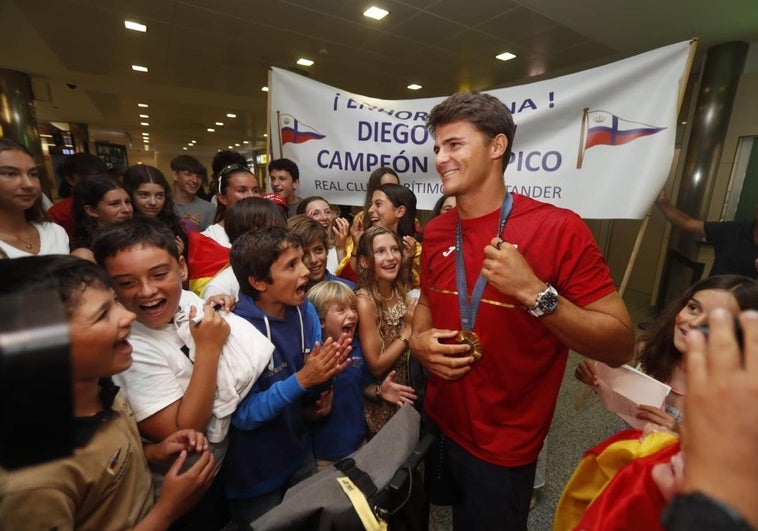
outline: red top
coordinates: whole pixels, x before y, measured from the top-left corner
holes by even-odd
[[[59,201],[47,210],[47,215],[56,223],[65,229],[70,239],[74,238],[74,221],[72,212],[73,196],[70,196]]]
[[[568,349],[546,328],[540,319],[531,315],[513,299],[486,285],[474,328],[483,345],[484,358],[474,364],[471,371],[458,381],[447,382],[431,374],[428,381],[426,411],[445,434],[478,458],[500,466],[519,466],[535,461],[549,429],[565,367]],[[573,212],[514,194],[514,204],[502,237],[506,241],[516,245],[538,277],[554,286],[560,295],[583,307],[613,292],[615,288],[607,266],[589,230],[581,219]],[[422,258],[421,288],[429,300],[435,328],[461,329],[455,278],[455,229],[459,213],[454,209],[430,221],[426,228]],[[481,270],[485,248],[496,235],[500,209],[479,218],[463,220],[463,246],[469,295]]]

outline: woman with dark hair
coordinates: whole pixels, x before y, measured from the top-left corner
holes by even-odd
[[[161,171],[152,166],[141,164],[128,167],[123,176],[123,186],[129,195],[134,211],[134,217],[143,217],[156,218],[166,224],[176,236],[180,254],[187,248],[187,237],[181,225],[180,220],[174,209],[174,204],[169,183]]]
[[[380,167],[373,171],[369,177],[364,202],[363,215],[366,215],[371,204],[374,191],[381,185],[386,184],[400,184],[400,180],[396,171],[389,167]]]
[[[245,164],[231,164],[220,170],[216,180],[218,191],[216,195],[217,203],[216,212],[213,225],[209,226],[202,234],[213,239],[221,245],[227,247],[231,247],[231,243],[224,227],[226,212],[235,202],[243,198],[260,196],[260,189],[256,177]]]
[[[106,175],[95,175],[82,180],[74,187],[72,214],[73,212],[75,233],[71,246],[71,254],[93,261],[94,257],[90,248],[96,232],[101,228],[133,218],[133,209],[129,195],[120,182]]]
[[[43,209],[41,187],[38,164],[27,148],[6,137],[0,137],[0,251],[10,258],[43,254],[68,254],[68,237],[64,229],[57,224],[49,222]]]
[[[716,275],[705,279],[693,285],[667,307],[650,330],[642,336],[639,359],[640,369],[650,376],[670,386],[671,391],[667,399],[665,412],[650,406],[639,406],[638,418],[652,422],[674,432],[678,430],[685,393],[685,362],[683,354],[686,350],[686,337],[689,332],[707,324],[709,314],[716,308],[722,308],[735,315],[745,310],[758,309],[758,284],[752,278],[736,275]],[[577,367],[575,375],[579,380],[593,387],[599,385],[593,362],[584,359]]]
[[[434,206],[432,212],[431,220],[438,216],[452,209],[456,208],[456,200],[455,196],[449,195],[442,195],[437,201]]]

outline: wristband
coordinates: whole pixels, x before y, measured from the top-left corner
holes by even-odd
[[[396,339],[398,339],[401,341],[408,347],[410,346],[409,339],[405,337],[402,335],[398,335]]]

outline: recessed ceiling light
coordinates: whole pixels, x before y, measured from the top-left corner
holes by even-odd
[[[145,73],[149,71],[148,67],[143,66],[139,65],[132,65],[131,68],[135,71],[141,72],[145,72]]]
[[[246,140],[241,143],[245,144],[249,144],[249,141]]]
[[[145,114],[139,114],[140,119],[141,118],[145,118],[145,119],[149,118],[149,115]]]
[[[146,126],[146,127],[150,125],[148,122],[140,122],[141,127],[142,126]]]
[[[517,57],[515,54],[508,52],[503,52],[496,56],[496,59],[498,59],[502,61],[507,61],[513,59]]]
[[[141,32],[146,32],[147,30],[147,26],[139,23],[127,20],[125,20],[124,23],[125,28],[128,29]]]
[[[407,88],[411,90],[418,90],[422,88],[422,85],[421,85],[414,83],[407,86]]]
[[[194,138],[191,142],[194,144],[194,143],[198,143],[197,142]]]
[[[207,128],[207,132],[215,132],[215,129],[211,128]]]
[[[215,122],[215,125],[218,126],[222,126],[225,124],[222,122]]]
[[[269,90],[268,86],[263,86],[261,89],[261,91],[266,92],[270,91]]]
[[[144,144],[144,148],[146,151],[149,150],[149,146],[148,144]]]
[[[239,143],[235,143],[236,148],[237,147],[239,147],[242,145]]]
[[[301,58],[297,60],[297,64],[302,66],[306,66],[308,67],[313,65],[314,61],[305,58]]]
[[[232,113],[228,113],[225,115],[229,118],[236,118],[237,116],[236,114]]]
[[[182,147],[183,150],[188,150],[188,148],[186,147]]]
[[[269,136],[267,135],[269,134],[265,133],[264,132],[263,137],[267,138]]]
[[[144,103],[137,103],[138,107],[143,108],[148,108],[149,106],[148,104]]]
[[[389,13],[388,11],[381,8],[374,6],[372,6],[362,13],[365,16],[376,20],[380,20],[387,16]]]
[[[145,132],[143,132],[142,135],[144,137],[149,137],[149,133]]]
[[[233,149],[234,146],[230,145],[229,144],[228,149],[232,150],[230,149]]]

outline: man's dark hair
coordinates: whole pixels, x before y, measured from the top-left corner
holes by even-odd
[[[241,292],[250,296],[256,301],[261,293],[251,286],[249,279],[251,278],[269,283],[273,282],[270,270],[271,266],[281,255],[285,250],[291,247],[303,247],[300,238],[293,232],[287,228],[277,226],[273,226],[248,232],[238,237],[231,246],[230,261],[234,274],[238,281]]]
[[[135,218],[103,228],[96,237],[92,245],[92,249],[96,262],[103,268],[107,258],[115,256],[119,252],[138,246],[153,246],[167,251],[174,259],[179,260],[179,254],[176,242],[176,237],[167,225],[155,218]]]
[[[280,170],[287,171],[292,177],[293,182],[298,181],[299,179],[299,169],[296,163],[289,159],[285,158],[279,158],[281,159],[276,159],[270,162],[268,166],[268,170],[269,174],[272,170]]]
[[[201,163],[196,158],[189,155],[180,155],[172,160],[170,163],[171,170],[175,172],[183,171],[200,175],[202,175],[205,169]]]
[[[427,126],[433,135],[439,126],[458,121],[468,121],[478,130],[491,140],[499,134],[505,134],[508,144],[503,157],[503,173],[510,159],[515,131],[515,125],[511,114],[507,107],[498,99],[491,95],[479,92],[460,92],[452,95],[433,108],[427,120]]]
[[[90,286],[101,287],[106,290],[110,285],[110,279],[104,270],[92,262],[70,255],[42,255],[0,260],[0,276],[4,279],[0,286],[0,296],[22,293],[27,294],[35,292],[53,292],[58,294],[67,317],[70,317],[75,309],[79,304],[82,293]]]
[[[287,219],[282,209],[271,201],[260,197],[249,197],[238,200],[230,206],[225,216],[224,229],[232,243],[243,234],[249,231],[261,229],[269,226],[276,225],[283,227],[287,226]]]

